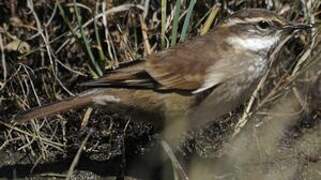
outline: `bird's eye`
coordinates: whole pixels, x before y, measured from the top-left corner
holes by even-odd
[[[266,21],[260,21],[259,23],[258,21],[257,27],[260,29],[265,30],[269,28],[270,26],[270,24]]]

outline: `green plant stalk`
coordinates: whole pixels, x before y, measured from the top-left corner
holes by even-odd
[[[194,7],[197,1],[198,0],[191,0],[188,8],[188,11],[184,20],[183,28],[181,34],[180,40],[181,42],[185,40],[187,38],[188,30],[189,32],[190,21]]]
[[[166,41],[165,40],[166,36],[165,38],[166,28],[166,21],[167,17],[166,16],[166,12],[167,0],[162,0],[161,3],[161,47],[164,48],[165,48]]]
[[[92,64],[93,65],[98,76],[102,76],[103,74],[103,73],[99,65],[95,60],[94,56],[90,47],[90,44],[88,40],[85,35],[83,27],[81,25],[81,18],[78,7],[76,5],[76,1],[74,0],[74,6],[77,19],[78,24],[80,28],[80,30],[81,38],[85,46],[87,52]]]
[[[94,26],[95,34],[96,39],[98,48],[99,56],[99,63],[100,65],[104,65],[105,64],[105,60],[106,58],[102,49],[101,40],[99,34],[99,32],[97,24],[97,20],[98,19],[94,18]],[[94,16],[95,18],[96,14],[98,14],[99,3],[97,3],[96,5],[95,16]]]
[[[209,30],[214,21],[215,17],[217,17],[217,15],[219,11],[220,7],[216,5],[215,5],[211,8],[210,12],[211,12],[204,24],[203,28],[201,30],[201,35],[202,35],[206,34]]]
[[[177,41],[177,37],[178,27],[179,19],[181,8],[181,0],[176,0],[175,9],[175,11],[173,21],[173,27],[171,37],[171,47],[175,46]]]

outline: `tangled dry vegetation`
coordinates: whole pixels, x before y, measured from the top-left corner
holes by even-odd
[[[63,0],[59,1],[42,0],[38,1],[27,0],[23,1],[0,0],[0,130],[0,177],[12,178],[33,176],[39,178],[96,178],[100,177],[134,179],[167,179],[172,174],[181,179],[187,179],[186,173],[193,179],[321,179],[321,121],[320,116],[321,70],[321,39],[319,35],[321,15],[321,2],[317,0],[220,0],[215,1],[203,0],[179,0],[175,1],[165,0],[158,1],[154,0],[129,1],[121,0],[95,1],[90,0],[74,1]],[[115,112],[106,112],[106,108],[96,107],[89,107],[61,114],[42,121],[35,121],[25,125],[14,125],[9,122],[13,115],[24,110],[71,96],[85,89],[76,84],[101,76],[104,71],[116,69],[121,64],[144,58],[148,54],[173,46],[187,38],[203,34],[216,25],[229,13],[243,8],[264,8],[273,10],[290,20],[301,23],[316,24],[311,34],[296,34],[282,47],[269,72],[262,80],[250,101],[227,117],[219,124],[213,124],[201,131],[187,134],[187,138],[175,155],[153,136],[155,131],[149,122],[132,122],[130,117],[120,111]]]

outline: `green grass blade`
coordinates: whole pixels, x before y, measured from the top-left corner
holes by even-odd
[[[94,67],[96,72],[98,76],[102,76],[103,74],[103,73],[99,65],[95,59],[95,58],[90,47],[90,43],[85,34],[84,30],[82,26],[80,13],[78,8],[76,4],[76,1],[74,0],[74,6],[77,20],[78,26],[79,24],[80,30],[81,38],[85,46],[85,48],[93,66]]]
[[[181,42],[185,40],[188,34],[189,29],[190,25],[190,21],[194,7],[197,1],[198,0],[191,0],[188,8],[188,11],[184,20],[183,28],[181,34],[180,40]]]
[[[211,8],[210,12],[211,12],[210,14],[205,22],[205,23],[202,29],[201,30],[201,35],[202,35],[206,34],[209,30],[214,21],[214,20],[217,16],[218,13],[220,9],[220,7],[216,5],[215,5]]]
[[[177,39],[178,26],[180,13],[181,9],[181,0],[176,0],[175,9],[175,11],[173,21],[173,27],[171,37],[171,45],[172,47],[176,45]]]
[[[95,35],[97,43],[97,46],[99,54],[99,64],[101,65],[105,64],[105,60],[106,58],[102,49],[101,39],[100,39],[98,27],[97,23],[97,19],[95,17],[94,19],[94,25]],[[96,8],[94,17],[98,14],[100,13],[98,11],[99,7],[99,2],[96,2]]]
[[[167,0],[162,0],[161,3],[161,47],[164,48],[165,46],[166,40],[165,42],[166,24],[167,19],[166,12]]]
[[[62,16],[63,20],[70,30],[73,36],[77,39],[78,37],[76,33],[73,29],[72,25],[71,24],[66,16],[66,15],[63,8],[60,3],[61,2],[57,1],[57,5],[61,16]]]

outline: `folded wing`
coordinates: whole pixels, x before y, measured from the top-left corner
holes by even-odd
[[[213,31],[204,36],[191,40],[185,42],[174,48],[171,48],[149,56],[143,61],[139,61],[138,63],[114,71],[97,80],[87,83],[81,84],[87,86],[102,86],[128,88],[149,88],[157,90],[181,90],[196,93],[198,93],[215,86],[223,82],[231,76],[231,72],[223,72],[224,66],[230,66],[224,62],[220,61],[223,58],[216,48],[221,48],[222,42],[214,40],[217,35],[216,31]],[[218,69],[214,71],[214,73],[213,69]]]

